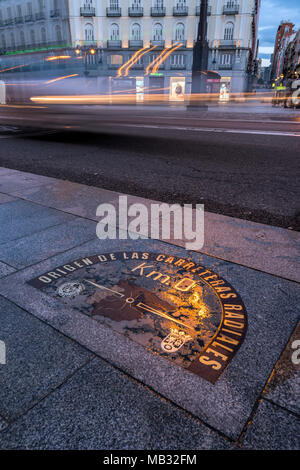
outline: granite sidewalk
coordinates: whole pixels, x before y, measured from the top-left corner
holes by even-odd
[[[299,311],[300,300],[299,233],[210,213],[205,214],[205,243],[202,251],[185,251],[184,241],[152,239],[101,241],[96,237],[96,208],[101,203],[116,203],[120,194],[97,188],[0,167],[0,340],[6,345],[6,363],[0,365],[0,449],[145,449],[149,450],[248,449],[300,449],[300,366],[293,362],[294,342],[300,340]],[[113,260],[117,253],[135,254],[137,260],[140,254],[164,254],[173,259],[187,260],[195,266],[201,265],[214,275],[226,280],[242,300],[246,310],[248,327],[244,338],[217,381],[213,383],[145,347],[141,339],[133,340],[128,331],[124,335],[109,320],[91,316],[87,306],[57,295],[66,283],[77,281],[83,273],[99,277],[104,267],[83,261],[108,252]],[[38,288],[32,279],[50,279],[49,286]],[[149,206],[152,201],[130,196],[129,202],[140,202]],[[118,276],[117,268],[110,268],[110,276]],[[114,265],[123,269],[123,264],[118,259]]]

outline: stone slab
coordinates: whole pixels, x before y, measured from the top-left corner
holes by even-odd
[[[0,431],[4,430],[7,426],[8,424],[5,420],[0,417]]]
[[[297,284],[209,257],[151,240],[123,241],[104,241],[97,240],[83,245],[12,275],[0,282],[0,292],[38,317],[48,322],[56,328],[149,386],[212,426],[235,440],[242,431],[262,390],[290,336],[296,325],[299,315],[298,309],[300,293],[300,289]],[[64,264],[79,258],[101,253],[132,249],[160,253],[167,253],[191,259],[214,271],[227,280],[235,288],[242,298],[248,313],[248,329],[245,340],[236,355],[218,381],[214,385],[159,356],[150,353],[141,346],[81,312],[27,284],[27,281]]]
[[[99,359],[94,359],[79,371],[65,384],[46,398],[1,434],[0,449],[90,449],[125,450],[130,449],[157,450],[161,449],[186,450],[211,449],[231,449],[230,443],[202,424],[155,395],[144,387],[136,383]]]
[[[0,297],[0,339],[6,343],[6,365],[0,365],[0,415],[10,421],[26,411],[62,383],[81,366],[91,359],[92,354],[87,351],[73,341],[67,338],[47,325],[2,297]]]
[[[44,207],[26,201],[16,200],[0,206],[0,244],[3,243],[19,239],[23,237],[40,231],[50,227],[74,220],[74,216],[58,211]]]
[[[300,322],[297,326],[290,339],[287,346],[281,356],[264,391],[264,396],[268,399],[286,409],[300,415],[300,364],[296,364],[292,359],[293,354],[297,351],[291,347],[295,341],[300,341]],[[299,351],[299,346],[297,348]]]
[[[247,432],[244,442],[243,449],[269,450],[299,450],[300,446],[300,419],[296,416],[264,400],[263,400]]]
[[[26,236],[18,240],[14,240],[0,245],[0,259],[6,262],[10,265],[20,269],[43,260],[47,258],[81,244],[89,240],[96,238],[96,223],[88,220],[78,218],[67,223],[51,227],[34,234]],[[0,274],[1,272],[1,263],[0,265]]]
[[[113,201],[116,196],[116,193],[97,188],[62,180],[54,180],[53,183],[41,186],[28,187],[19,189],[18,188],[8,193],[42,205],[60,210],[74,215],[93,220],[97,220],[96,215],[96,210],[99,204]]]
[[[45,185],[55,181],[53,178],[20,171],[6,173],[5,171],[1,176],[0,181],[0,192],[6,193],[10,194],[15,195],[15,193],[21,194],[22,189],[28,188]]]
[[[16,198],[13,197],[3,193],[0,193],[0,204],[6,204],[4,203],[10,202],[16,199]],[[0,176],[1,178],[1,174]]]
[[[11,274],[16,271],[16,269],[8,265],[7,264],[0,261],[0,278],[4,277],[10,274]]]

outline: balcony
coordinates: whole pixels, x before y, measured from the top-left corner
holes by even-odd
[[[233,67],[232,64],[219,64],[219,65],[218,69],[221,70],[232,70]]]
[[[166,15],[166,8],[164,7],[151,7],[151,16],[154,17],[162,17]]]
[[[112,49],[113,49],[117,50],[122,48],[122,41],[120,40],[108,40],[107,43],[107,48]]]
[[[178,6],[173,7],[173,16],[187,16],[188,14],[188,7],[186,6],[176,5]]]
[[[88,5],[86,5],[80,8],[80,16],[85,17],[91,17],[95,16],[95,8]]]
[[[172,64],[171,62],[170,67],[173,70],[182,70],[186,69],[186,64],[182,63],[183,64]]]
[[[232,2],[228,2],[223,8],[223,14],[226,15],[235,15],[239,13],[239,5]]]
[[[143,15],[143,7],[129,7],[128,10],[128,16],[133,17],[142,17]]]
[[[46,18],[46,16],[44,12],[39,12],[35,14],[35,17],[36,21],[45,20]]]
[[[50,12],[50,16],[51,18],[55,18],[60,17],[61,13],[60,15],[60,10],[58,9],[54,9],[56,10],[51,10]]]
[[[233,40],[224,39],[220,41],[220,45],[219,48],[224,49],[232,49],[236,47],[236,41],[232,39]]]
[[[106,8],[106,13],[107,17],[120,17],[121,15],[121,9],[120,7],[112,8],[113,7],[110,7]]]
[[[9,26],[14,24],[14,22],[13,18],[9,18],[5,20],[4,19],[4,24],[5,26]]]
[[[21,16],[17,17],[15,17],[15,21],[14,19],[15,24],[22,24],[24,22],[24,18]]]
[[[94,40],[81,40],[77,39],[76,41],[75,39],[75,47],[79,47],[86,48],[91,47],[96,48],[100,47],[100,41]]]
[[[152,40],[151,43],[151,47],[156,46],[162,48],[163,48],[165,44],[165,41],[163,40]]]
[[[200,16],[200,13],[201,5],[197,5],[199,6],[196,6],[196,16]],[[211,13],[212,9],[211,5],[209,5],[207,11],[207,15],[210,16],[211,16]]]
[[[129,43],[128,44],[129,48],[134,49],[139,49],[143,47],[143,40],[129,40]]]
[[[180,46],[185,48],[187,43],[187,41],[183,39],[182,40],[180,39],[178,40],[172,40],[172,44],[174,44],[172,45],[179,44],[177,45],[182,44],[182,46]]]

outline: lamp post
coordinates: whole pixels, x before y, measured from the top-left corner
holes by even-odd
[[[85,69],[84,73],[87,77],[88,73],[88,69],[87,71],[88,65],[88,55],[92,55],[91,56],[95,55],[96,51],[93,47],[86,46],[82,46],[82,48],[77,47],[75,50],[75,52],[78,56],[82,51],[84,54],[84,61]]]
[[[208,54],[209,50],[207,38],[207,22],[208,4],[208,0],[201,0],[200,16],[199,21],[197,35],[197,39],[194,45],[193,52],[192,79],[191,95],[192,94],[206,93],[206,74],[208,66]]]

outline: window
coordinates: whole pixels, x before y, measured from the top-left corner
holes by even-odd
[[[232,58],[233,58],[232,54],[222,54],[220,58],[220,64],[223,65],[232,65]]]
[[[117,10],[121,7],[119,5],[119,0],[110,0],[110,9],[113,10]]]
[[[10,35],[10,39],[11,47],[14,48],[15,48],[16,44],[15,43],[15,37],[13,32],[12,31]]]
[[[46,43],[47,42],[46,31],[44,27],[42,28],[41,29],[41,37],[42,43]]]
[[[159,9],[165,8],[164,7],[164,0],[154,0],[153,3],[153,7]]]
[[[111,26],[110,33],[110,40],[114,41],[119,40],[119,25],[115,23],[114,22]]]
[[[155,23],[153,29],[153,40],[156,41],[161,41],[163,38],[163,28],[161,24],[162,23]]]
[[[136,23],[134,23],[131,28],[131,39],[134,40],[141,40],[141,28],[140,24]]]
[[[20,31],[20,42],[21,46],[25,46],[25,36],[24,31]]]
[[[139,10],[137,9],[141,8],[142,4],[141,6],[141,0],[131,0],[131,7],[134,9]]]
[[[30,32],[30,38],[32,46],[34,43],[35,45],[35,32],[36,31],[32,30]]]
[[[184,66],[185,64],[185,55],[183,54],[172,54],[171,57],[171,65],[174,66]]]
[[[234,32],[234,24],[231,22],[230,22],[226,24],[224,30],[224,40],[233,40]]]
[[[123,63],[123,59],[122,55],[114,54],[107,56],[107,61],[108,65],[121,65]]]
[[[87,23],[85,26],[84,36],[86,41],[93,41],[94,39],[94,29],[92,24],[91,23]]]
[[[185,27],[183,23],[178,23],[175,28],[175,40],[180,41],[180,40],[184,40],[185,34]]]
[[[57,41],[60,42],[62,41],[62,37],[61,28],[59,25],[56,25],[55,30],[55,36]]]
[[[5,36],[3,33],[1,36],[1,47],[4,49],[6,49],[6,41]]]

